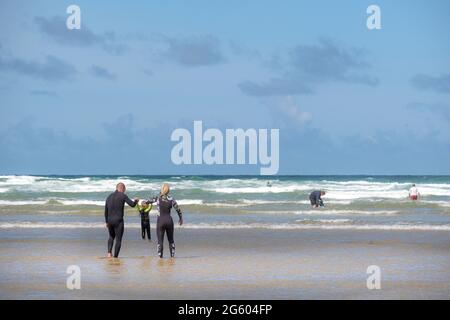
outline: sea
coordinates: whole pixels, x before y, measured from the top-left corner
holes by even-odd
[[[178,203],[183,212],[184,224],[181,228],[210,229],[260,229],[289,230],[319,229],[324,230],[386,230],[394,232],[398,230],[411,231],[450,231],[450,176],[270,176],[141,176],[137,175],[97,176],[67,176],[1,175],[0,180],[0,230],[25,228],[54,229],[104,228],[104,207],[106,197],[114,191],[116,183],[123,182],[126,186],[129,198],[147,199],[158,194],[162,183],[170,183],[171,195]],[[140,228],[139,215],[135,208],[127,207],[125,217],[126,228]],[[308,195],[315,190],[325,190],[324,207],[311,208]],[[418,201],[408,200],[408,189],[415,183],[421,195]],[[152,228],[156,225],[157,211],[155,207],[150,214]],[[177,213],[173,212],[173,218],[177,221]]]

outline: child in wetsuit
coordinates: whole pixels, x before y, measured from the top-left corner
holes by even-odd
[[[151,241],[149,212],[150,212],[152,208],[152,204],[147,202],[148,201],[141,201],[136,207],[140,215],[141,221],[141,227],[142,239],[146,239],[145,238],[146,233],[149,241],[150,239]]]

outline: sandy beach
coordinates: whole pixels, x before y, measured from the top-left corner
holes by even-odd
[[[450,295],[450,235],[446,232],[437,231],[421,232],[390,231],[300,230],[267,230],[259,229],[237,230],[201,230],[178,228],[176,232],[177,255],[175,259],[166,258],[161,260],[156,255],[155,243],[139,239],[139,231],[136,227],[126,229],[120,260],[105,259],[106,230],[94,229],[5,229],[0,233],[0,299],[7,299],[432,299],[448,299]],[[69,265],[78,265],[81,270],[81,290],[66,289],[66,270]],[[366,270],[371,264],[381,267],[381,290],[368,290],[366,284],[367,277]]]

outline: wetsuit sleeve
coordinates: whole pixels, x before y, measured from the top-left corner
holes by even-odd
[[[152,204],[158,201],[157,200],[158,197],[152,197],[148,200],[147,201],[148,204]]]
[[[130,207],[134,207],[138,204],[132,200],[126,195],[125,196],[125,201]]]
[[[178,214],[178,215],[181,219],[182,216],[182,214],[181,210],[178,205],[176,201],[177,200],[172,200],[172,205],[174,209],[175,209]]]
[[[108,223],[108,209],[107,202],[105,202],[105,208],[104,212],[105,218],[105,222]]]

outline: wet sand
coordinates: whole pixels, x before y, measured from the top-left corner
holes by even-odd
[[[167,258],[169,245],[165,244],[166,258],[160,260],[156,255],[156,244],[139,238],[140,229],[126,228],[120,260],[104,258],[107,238],[106,229],[88,229],[3,229],[0,233],[0,299],[7,299],[432,299],[450,299],[450,234],[446,231],[419,232],[403,231],[264,230],[260,229],[234,230],[176,229],[175,234],[177,254],[175,259]],[[381,267],[381,290],[369,290],[366,285],[367,275],[366,270],[371,264]],[[81,290],[66,289],[67,270],[68,265],[78,265],[81,269]],[[155,238],[155,228],[151,234]]]

